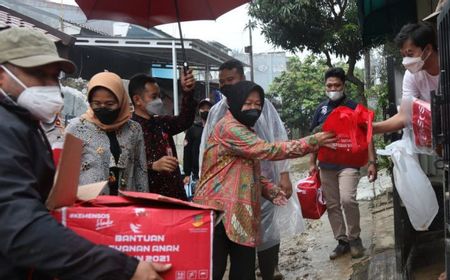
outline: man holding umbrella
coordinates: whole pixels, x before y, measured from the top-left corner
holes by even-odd
[[[62,106],[58,77],[61,71],[71,73],[75,71],[75,65],[70,61],[59,57],[54,43],[40,32],[27,28],[15,27],[0,31],[0,120],[0,197],[0,235],[3,239],[0,243],[0,279],[18,280],[27,279],[119,279],[128,280],[163,279],[157,274],[169,269],[171,265],[160,265],[143,262],[107,247],[95,245],[59,224],[49,213],[44,204],[53,184],[55,169],[49,144],[40,123],[53,119]]]

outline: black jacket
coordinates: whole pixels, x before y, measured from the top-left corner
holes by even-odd
[[[49,213],[44,204],[53,183],[54,169],[50,148],[43,132],[38,123],[32,119],[28,111],[17,106],[0,94],[0,272],[0,279],[17,280],[28,279],[78,279],[131,279],[139,261],[119,252],[103,246],[97,246],[75,234],[75,233],[59,224]],[[29,276],[33,270],[33,278]]]
[[[184,146],[183,163],[183,170],[186,176],[193,175],[194,180],[198,180],[199,176],[199,153],[201,141],[202,131],[203,133],[203,127],[201,123],[195,123],[186,133]]]

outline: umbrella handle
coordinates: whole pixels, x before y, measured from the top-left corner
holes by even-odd
[[[189,69],[189,65],[187,61],[184,61],[183,64],[183,68],[184,74],[187,74],[187,72]]]
[[[174,0],[174,4],[176,12],[177,21],[178,25],[180,39],[181,43],[183,59],[183,70],[185,75],[189,69],[189,66],[186,58],[186,54],[184,46],[184,41],[181,28],[180,17],[179,9],[178,4],[178,0]]]

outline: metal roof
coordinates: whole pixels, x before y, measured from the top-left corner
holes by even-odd
[[[86,48],[103,48],[135,56],[139,56],[143,61],[147,61],[153,64],[171,65],[172,61],[172,42],[174,42],[177,55],[177,64],[182,64],[181,45],[180,41],[176,39],[135,39],[119,37],[91,37],[77,36],[75,46]],[[185,39],[184,43],[187,59],[190,65],[204,67],[206,64],[210,67],[216,67],[233,57],[213,46],[197,39]]]
[[[68,46],[72,44],[75,40],[75,38],[71,36],[57,30],[51,27],[33,19],[10,9],[0,4],[0,28],[11,27],[27,27],[35,29],[47,35],[52,41],[56,42],[60,42],[64,45]]]

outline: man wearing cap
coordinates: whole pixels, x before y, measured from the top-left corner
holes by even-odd
[[[186,132],[184,143],[183,164],[184,178],[183,182],[185,186],[188,185],[192,186],[190,192],[193,196],[195,185],[199,178],[199,152],[201,140],[202,133],[208,116],[209,110],[211,109],[212,105],[208,98],[200,101],[198,107],[198,113],[200,118],[200,122],[194,122],[193,126]]]
[[[80,237],[70,230],[57,223],[49,213],[44,204],[52,186],[55,172],[50,147],[40,123],[52,121],[62,106],[62,102],[58,79],[61,70],[72,74],[75,70],[75,65],[70,61],[59,57],[54,43],[39,32],[31,29],[14,27],[0,31],[0,211],[0,235],[2,239],[0,243],[0,279],[16,280],[27,279],[161,279],[157,273],[171,267],[143,262],[107,247],[96,245]]]

